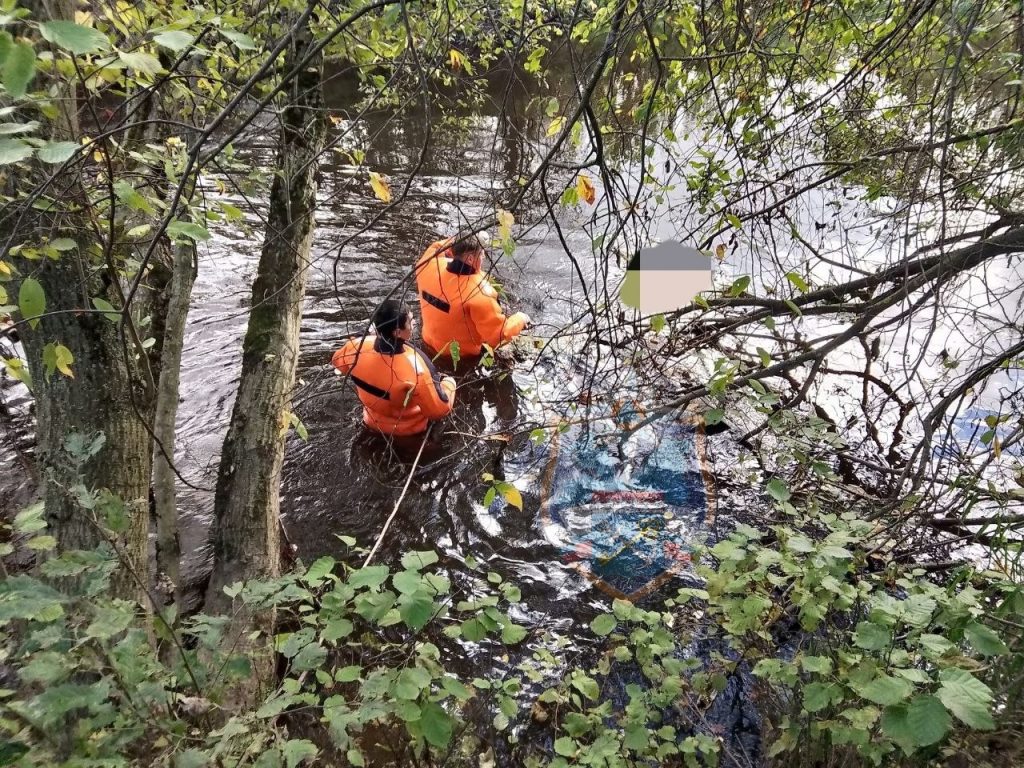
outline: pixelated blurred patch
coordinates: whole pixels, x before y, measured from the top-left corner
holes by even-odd
[[[689,305],[696,295],[713,287],[711,257],[691,247],[672,241],[665,241],[651,248],[642,249],[630,259],[620,292],[620,300],[625,305],[638,310],[645,315],[669,312]]]

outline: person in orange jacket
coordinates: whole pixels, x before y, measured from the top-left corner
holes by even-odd
[[[386,300],[376,310],[371,321],[377,334],[350,340],[333,355],[332,363],[339,372],[349,375],[364,409],[364,422],[367,427],[387,435],[405,436],[425,432],[430,420],[438,420],[450,413],[454,400],[456,385],[452,377],[440,375],[427,356],[407,342],[413,333],[413,316],[407,305],[400,301]]]
[[[521,311],[506,317],[497,301],[497,293],[481,270],[485,250],[479,239],[473,235],[456,240],[452,238],[432,243],[416,263],[416,278],[423,319],[422,337],[425,344],[434,351],[449,355],[451,343],[456,341],[460,356],[475,356],[480,354],[485,343],[494,348],[520,334],[531,322],[529,316]]]

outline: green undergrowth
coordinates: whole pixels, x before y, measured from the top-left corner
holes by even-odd
[[[169,766],[432,765],[621,766],[730,764],[733,745],[708,719],[709,708],[733,675],[744,675],[757,694],[749,703],[761,714],[763,761],[778,765],[926,765],[967,753],[977,766],[1020,726],[1015,697],[1024,657],[1019,630],[1024,622],[1024,597],[1019,586],[994,574],[964,570],[941,584],[922,570],[872,569],[868,557],[872,526],[852,516],[819,515],[760,530],[744,526],[698,555],[703,588],[686,587],[643,607],[619,599],[570,636],[529,624],[519,588],[468,558],[469,575],[445,573],[434,551],[410,551],[396,564],[352,569],[328,557],[278,579],[229,588],[238,608],[276,615],[278,634],[248,640],[273,642],[280,672],[251,707],[230,707],[231,691],[254,675],[250,659],[231,650],[230,616],[175,617],[173,610],[154,615],[133,602],[110,597],[110,581],[119,564],[110,551],[54,553],[38,507],[19,514],[9,535],[48,556],[33,573],[7,575],[0,584],[0,623],[4,672],[0,688],[0,766]],[[698,643],[716,650],[694,653]]]

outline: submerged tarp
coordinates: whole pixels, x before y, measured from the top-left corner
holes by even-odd
[[[638,598],[674,574],[690,569],[690,545],[713,518],[713,497],[704,452],[704,436],[700,419],[663,417],[633,432],[629,431],[646,415],[636,403],[614,406],[612,418],[591,412],[587,423],[575,425],[559,435],[543,478],[542,514],[546,537],[562,550],[563,558],[581,569],[604,590],[619,597]]]

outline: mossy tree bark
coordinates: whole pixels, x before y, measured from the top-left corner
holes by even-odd
[[[34,383],[37,427],[37,452],[46,520],[59,550],[90,549],[107,542],[118,551],[122,565],[114,577],[114,592],[144,602],[148,583],[148,540],[151,438],[145,424],[152,415],[153,395],[151,360],[138,343],[137,319],[152,313],[154,298],[163,290],[152,274],[145,279],[123,327],[93,310],[93,299],[102,299],[120,310],[124,298],[117,266],[122,231],[98,231],[91,216],[85,177],[74,172],[53,179],[48,193],[51,198],[68,203],[60,212],[16,211],[3,218],[11,228],[1,233],[5,242],[35,246],[49,238],[69,238],[77,244],[57,259],[17,260],[20,276],[38,281],[45,296],[45,314],[36,322],[24,324],[20,329]],[[75,81],[54,76],[50,84],[58,110],[48,125],[52,139],[78,142],[80,137],[79,110],[83,104]],[[29,5],[38,19],[74,20],[74,3],[67,0]],[[48,344],[66,347],[73,356],[70,375],[55,371],[43,361]],[[37,165],[32,181],[44,181],[53,168]],[[94,446],[93,452],[82,451],[84,445]]]
[[[207,595],[207,606],[212,610],[225,610],[230,603],[222,588],[241,580],[278,575],[280,566],[279,489],[289,402],[295,375],[302,308],[314,226],[318,161],[324,146],[326,129],[322,92],[322,59],[318,53],[298,73],[286,91],[289,102],[281,116],[281,138],[266,234],[253,290],[249,322],[244,342],[241,379],[221,459],[216,489],[213,540],[214,564]],[[306,57],[312,43],[308,27],[296,32],[284,70],[289,71]]]

